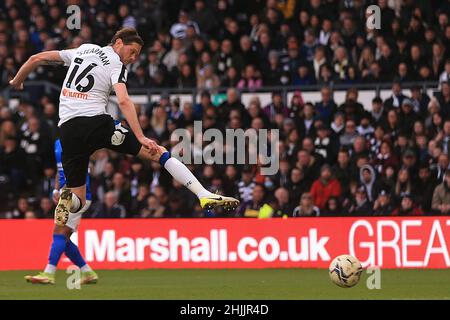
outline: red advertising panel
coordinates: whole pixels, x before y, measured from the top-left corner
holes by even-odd
[[[81,252],[92,267],[100,269],[187,268],[326,268],[335,256],[346,253],[356,256],[366,266],[374,265],[384,268],[450,268],[450,217],[406,218],[299,218],[277,219],[160,219],[84,220],[73,240],[79,243]],[[49,249],[53,220],[32,220],[28,221],[4,220],[0,222],[0,270],[27,269],[40,269],[46,264]],[[61,267],[69,266],[70,262],[65,258],[61,263]]]

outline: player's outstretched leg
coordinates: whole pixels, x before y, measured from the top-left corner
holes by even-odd
[[[222,195],[214,194],[204,188],[198,180],[186,166],[177,159],[173,157],[171,157],[169,151],[164,151],[159,159],[160,164],[171,174],[173,178],[185,186],[198,197],[201,207],[208,210],[212,209],[218,206],[223,206],[225,210],[235,210],[239,204],[239,200],[231,197],[227,197]]]
[[[55,224],[61,227],[66,225],[67,221],[68,221],[70,212],[76,212],[80,210],[82,206],[82,203],[79,197],[68,188],[62,188],[61,191],[59,200],[55,210]]]
[[[65,253],[68,258],[76,265],[80,268],[81,272],[81,281],[80,279],[81,284],[93,284],[97,283],[98,279],[98,275],[94,272],[86,262],[79,251],[78,247],[69,239],[68,240],[66,246]]]
[[[25,276],[25,280],[28,282],[42,284],[55,284],[55,276],[56,268],[62,254],[65,250],[66,246],[66,235],[62,234],[53,234],[53,241],[51,245],[50,254],[49,253],[48,263],[44,271],[37,274],[38,275],[30,276],[32,275]]]
[[[66,226],[62,226],[55,225],[52,244],[50,250],[48,263],[44,271],[32,276],[25,276],[25,279],[29,282],[43,284],[55,284],[55,274],[57,266],[63,252],[72,262],[80,268],[81,272],[80,284],[86,284],[97,283],[98,279],[97,275],[84,260],[78,248],[70,239],[72,232],[76,230],[78,226],[82,213],[86,211],[90,204],[89,200],[82,209],[77,212],[72,214],[69,219]]]
[[[64,252],[71,261],[81,269],[81,275],[80,284],[88,284],[97,283],[98,279],[97,275],[84,260],[77,246],[64,234],[54,234],[50,252],[48,264],[43,272],[40,272],[36,275],[29,275],[25,276],[25,281],[35,284],[55,284],[55,275],[58,263],[63,252]]]

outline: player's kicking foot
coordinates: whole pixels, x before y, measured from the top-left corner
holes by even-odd
[[[26,281],[35,284],[55,284],[55,275],[51,273],[41,272],[37,275],[33,276],[29,275],[24,277]]]
[[[82,272],[81,275],[81,284],[95,284],[97,283],[99,278],[97,274],[93,271],[92,270],[90,271]]]
[[[59,226],[65,226],[68,220],[72,203],[72,192],[69,190],[71,189],[63,188],[60,195],[59,201],[55,210],[55,224]]]
[[[215,208],[221,206],[226,210],[234,210],[238,207],[240,202],[237,199],[220,195],[216,195],[212,194],[212,195],[200,198],[200,204],[203,209],[210,210]]]

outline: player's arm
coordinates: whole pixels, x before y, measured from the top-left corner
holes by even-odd
[[[118,101],[120,109],[125,117],[131,129],[140,143],[152,154],[156,154],[159,149],[157,143],[152,140],[145,137],[139,123],[135,107],[128,94],[127,89],[125,84],[120,82],[113,85]]]
[[[10,85],[17,89],[23,89],[23,83],[30,73],[35,70],[38,66],[45,65],[64,65],[64,62],[57,50],[53,50],[51,51],[47,51],[38,53],[31,56],[21,67],[15,76],[10,82]]]

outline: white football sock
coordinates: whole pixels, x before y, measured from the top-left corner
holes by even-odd
[[[92,270],[88,264],[86,264],[79,269],[83,272],[93,271]]]
[[[81,208],[81,201],[78,196],[74,193],[72,193],[72,200],[71,205],[70,212],[74,213],[79,211]]]
[[[54,274],[56,271],[56,266],[49,264],[48,263],[44,271],[46,273]]]
[[[197,179],[187,167],[177,159],[172,157],[165,162],[164,166],[167,171],[171,174],[173,178],[186,187],[198,197],[198,198],[208,196],[213,194],[205,189]]]

